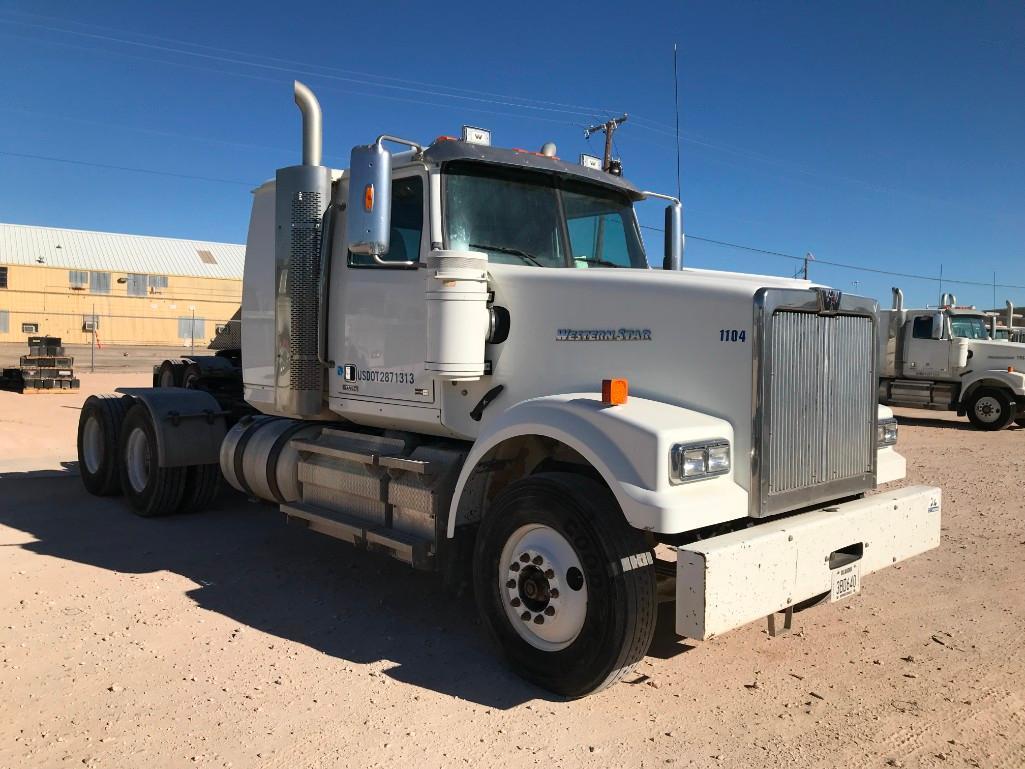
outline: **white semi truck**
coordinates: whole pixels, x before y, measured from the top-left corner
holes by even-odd
[[[894,287],[892,309],[880,311],[878,328],[879,386],[880,403],[892,406],[954,411],[969,418],[972,425],[982,430],[1001,430],[1013,421],[1025,425],[1025,345],[991,338],[991,317],[974,307],[958,306],[953,295],[944,293],[937,308],[904,309],[902,290]]]
[[[221,473],[237,490],[279,506],[290,522],[473,585],[483,623],[514,670],[562,696],[582,696],[620,679],[647,653],[660,601],[675,600],[676,630],[687,638],[707,639],[755,620],[793,611],[857,593],[865,576],[939,545],[941,490],[920,486],[871,493],[879,484],[905,477],[905,461],[895,450],[896,422],[876,401],[875,302],[795,280],[680,268],[683,242],[679,200],[639,190],[616,173],[558,159],[551,144],[536,152],[495,148],[480,128],[426,145],[385,135],[353,150],[347,171],[321,166],[320,105],[299,82],[294,94],[303,116],[303,165],[285,168],[254,192],[244,277],[241,361],[248,414],[241,418],[202,388],[125,389],[86,401],[78,430],[82,480],[93,494],[123,494],[137,514],[150,517],[208,506]],[[668,200],[663,271],[649,268],[633,208],[647,198]],[[386,143],[409,148],[392,155]]]

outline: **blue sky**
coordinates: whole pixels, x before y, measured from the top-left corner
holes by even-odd
[[[615,142],[627,176],[642,188],[674,192],[676,184],[671,46],[679,44],[682,178],[688,265],[792,275],[800,263],[696,240],[698,236],[874,269],[938,276],[942,263],[946,284],[962,303],[992,304],[992,287],[951,284],[950,279],[1025,285],[1025,6],[1015,2],[703,3],[534,3],[466,5],[334,3],[301,14],[290,4],[252,2],[0,2],[0,221],[245,242],[250,187],[283,166],[299,162],[299,116],[291,101],[290,82],[296,76],[313,86],[325,110],[325,161],[343,167],[350,147],[386,132],[424,139],[457,132],[463,123],[491,128],[497,145],[535,148],[552,139],[565,159],[602,148],[581,135],[586,124],[624,111],[632,115]],[[938,282],[849,270],[816,263],[811,278],[888,302],[890,285],[903,285],[910,305],[937,301]],[[199,180],[63,163],[2,153],[51,157],[203,177]],[[661,208],[652,203],[641,208],[642,225],[661,225]],[[1025,289],[997,288],[996,299],[1025,304]],[[646,230],[650,254],[661,252],[660,235]]]

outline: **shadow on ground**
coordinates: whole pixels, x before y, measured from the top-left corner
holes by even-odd
[[[37,541],[20,546],[31,551],[119,572],[144,573],[166,570],[185,576],[198,584],[187,593],[198,605],[266,633],[307,645],[328,655],[361,664],[390,660],[396,665],[385,673],[397,680],[500,709],[552,695],[530,685],[503,667],[480,627],[471,596],[456,597],[436,576],[417,572],[399,563],[297,527],[286,526],[275,507],[250,502],[226,490],[213,510],[195,515],[144,520],[134,515],[120,498],[100,499],[87,494],[69,467],[64,477],[19,475],[0,480],[0,524],[34,535]],[[672,615],[662,613],[652,654],[661,658],[687,650],[672,633]]]

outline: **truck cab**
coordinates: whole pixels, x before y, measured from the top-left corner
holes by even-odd
[[[894,288],[894,306],[880,312],[878,353],[880,370],[879,401],[886,405],[957,411],[961,415],[967,415],[973,425],[981,429],[996,430],[1025,417],[1025,376],[1020,372],[1025,366],[1025,345],[992,338],[992,316],[973,307],[959,306],[952,295],[945,294],[938,307],[910,310],[903,309],[903,294]]]

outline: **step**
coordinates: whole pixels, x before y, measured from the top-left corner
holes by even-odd
[[[429,569],[433,566],[432,545],[430,541],[374,524],[343,513],[307,503],[296,502],[281,505],[280,509],[289,518],[305,521],[310,529],[370,550],[381,551],[416,568]]]
[[[376,464],[381,456],[394,456],[403,453],[406,444],[401,440],[332,429],[325,429],[315,438],[294,439],[290,442],[292,447],[301,453],[310,453],[371,464]]]

